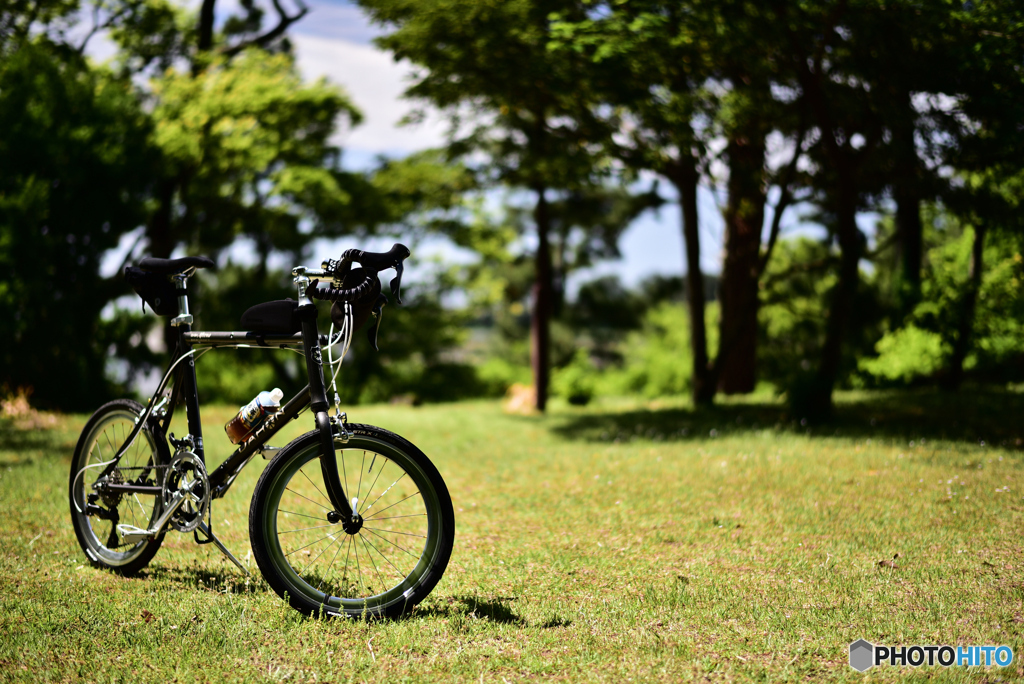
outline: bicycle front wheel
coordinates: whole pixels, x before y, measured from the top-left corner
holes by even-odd
[[[263,472],[254,492],[249,518],[251,543],[255,559],[269,585],[294,608],[306,614],[394,617],[406,612],[423,600],[440,580],[450,557],[454,536],[454,516],[450,495],[438,472],[422,452],[406,440],[386,430],[366,425],[352,425],[348,442],[335,441],[335,456],[344,489],[364,523],[351,533],[327,516],[333,512],[322,478],[318,432],[307,433],[286,446]]]

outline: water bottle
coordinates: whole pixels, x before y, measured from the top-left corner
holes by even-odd
[[[263,422],[266,416],[280,411],[283,392],[278,387],[272,390],[262,392],[245,406],[241,407],[237,415],[225,425],[225,431],[232,444],[237,444],[249,437]]]

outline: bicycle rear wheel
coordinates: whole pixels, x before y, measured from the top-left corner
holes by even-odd
[[[352,425],[348,442],[335,441],[338,470],[346,494],[363,519],[362,527],[350,534],[327,517],[333,511],[322,476],[318,432],[304,434],[284,448],[263,473],[255,489],[250,511],[250,537],[255,559],[270,586],[296,609],[306,614],[393,617],[402,614],[423,600],[440,580],[450,557],[454,536],[454,516],[450,496],[438,472],[421,451],[398,435],[370,425]]]
[[[123,544],[116,530],[118,524],[124,523],[146,529],[158,518],[162,510],[161,496],[138,494],[106,494],[89,499],[97,479],[132,431],[145,408],[136,401],[121,399],[104,404],[90,418],[84,427],[73,455],[69,483],[69,494],[71,518],[78,542],[92,564],[125,575],[131,575],[146,566],[156,553],[163,540],[163,533],[154,539]],[[107,479],[118,485],[130,481],[159,486],[162,482],[160,467],[170,462],[166,444],[144,428]]]

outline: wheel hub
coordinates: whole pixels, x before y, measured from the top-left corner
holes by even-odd
[[[353,535],[358,533],[363,525],[363,519],[359,514],[354,514],[351,518],[343,523],[343,528],[348,534]]]
[[[359,532],[363,524],[363,517],[356,513],[352,515],[348,520],[344,520],[341,514],[336,511],[330,511],[327,515],[327,520],[333,524],[343,523],[342,526],[346,533],[353,535]]]

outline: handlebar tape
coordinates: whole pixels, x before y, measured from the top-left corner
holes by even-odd
[[[355,249],[346,250],[338,262],[325,262],[325,265],[330,264],[335,282],[341,280],[350,272],[353,261],[359,263],[366,271],[371,273],[375,276],[377,272],[391,268],[395,268],[396,276],[390,282],[390,288],[398,303],[402,303],[400,291],[401,287],[401,280],[404,269],[403,261],[410,256],[410,251],[406,246],[396,242],[388,252],[376,253]]]

